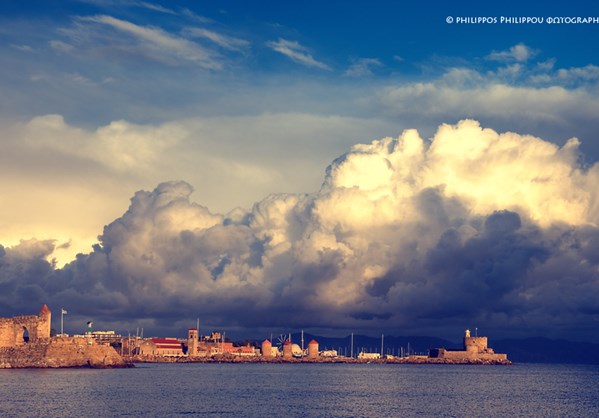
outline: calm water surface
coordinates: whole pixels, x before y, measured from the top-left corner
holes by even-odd
[[[368,417],[404,417],[409,416],[456,417],[532,416],[553,417],[599,417],[599,366],[545,365],[520,364],[512,366],[367,365],[321,364],[149,364],[133,369],[99,370],[75,369],[41,370],[0,370],[0,416],[54,417],[169,416],[211,416]]]

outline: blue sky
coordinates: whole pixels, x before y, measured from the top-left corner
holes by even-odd
[[[251,113],[280,110],[282,105],[291,109],[309,110],[318,105],[325,114],[361,113],[364,109],[339,107],[336,91],[327,92],[328,101],[304,91],[308,87],[350,89],[353,96],[371,93],[382,85],[435,79],[452,67],[471,68],[480,72],[495,71],[506,62],[488,59],[490,53],[503,51],[522,43],[535,52],[526,65],[555,60],[553,69],[583,68],[593,63],[592,41],[597,25],[566,25],[446,24],[446,16],[593,16],[593,7],[569,1],[568,5],[546,4],[541,6],[504,2],[494,4],[430,2],[423,6],[405,2],[305,2],[294,7],[278,2],[175,2],[164,4],[136,1],[65,1],[50,5],[45,2],[9,2],[1,5],[4,70],[3,79],[27,94],[2,103],[2,112],[22,117],[58,111],[69,120],[93,126],[123,117],[135,122],[155,121],[156,115],[148,116],[143,107],[153,108],[168,117],[218,113]],[[256,90],[265,91],[276,103],[232,103],[247,95],[258,94]],[[300,100],[282,104],[283,98],[275,97],[277,87],[291,89]],[[274,48],[281,40],[289,43],[287,56]],[[157,38],[144,38],[136,29],[153,31]],[[527,84],[527,77],[510,79],[513,84]],[[208,103],[214,101],[223,105],[215,110]],[[167,38],[178,46],[169,50]],[[220,90],[224,85],[228,90],[226,95]]]
[[[42,302],[73,303],[66,288],[58,292],[52,282],[70,283],[81,274],[120,301],[133,297],[122,288],[134,274],[127,263],[109,274],[111,283],[94,279],[99,259],[117,257],[116,243],[141,240],[122,260],[164,252],[144,247],[146,235],[116,240],[115,223],[129,224],[128,201],[148,206],[138,225],[159,225],[160,207],[161,193],[172,198],[181,212],[169,213],[169,227],[154,234],[188,231],[190,225],[243,224],[257,241],[246,251],[264,250],[265,260],[277,253],[272,268],[251,279],[267,283],[254,289],[257,298],[286,289],[273,274],[305,281],[294,296],[305,297],[325,283],[313,284],[299,264],[320,272],[340,269],[332,282],[368,299],[396,292],[395,304],[401,299],[399,271],[423,278],[449,228],[459,228],[464,249],[472,249],[477,239],[487,244],[495,232],[484,228],[501,210],[518,214],[519,249],[528,261],[515,261],[512,279],[524,277],[531,288],[514,290],[516,297],[533,299],[534,266],[550,266],[558,240],[550,234],[567,224],[579,232],[582,249],[595,242],[584,228],[596,228],[595,164],[599,158],[596,117],[599,111],[599,62],[595,52],[599,23],[547,24],[547,18],[599,16],[599,6],[580,1],[561,3],[481,2],[309,1],[293,4],[282,2],[209,1],[73,0],[69,1],[3,1],[0,8],[0,243],[18,263],[51,261],[43,286],[18,275],[29,269],[7,267],[3,277],[23,294],[34,292]],[[424,145],[452,143],[452,147],[432,146],[423,159],[402,160],[420,182],[411,202],[393,209],[405,217],[389,218],[386,229],[404,231],[406,243],[416,230],[403,230],[419,210],[437,203],[445,208],[434,221],[432,237],[413,254],[371,224],[372,241],[402,253],[404,266],[381,260],[377,266],[363,265],[362,287],[346,283],[347,254],[363,245],[346,237],[366,233],[351,215],[359,207],[365,214],[384,206],[368,187],[382,183],[385,171],[362,155],[383,153],[385,142],[369,143],[387,137],[396,138],[409,129],[417,129]],[[198,255],[189,274],[176,277],[187,291],[199,269],[219,276],[236,265],[234,252],[249,271],[257,267],[240,255],[239,235],[222,232],[220,257],[205,259]],[[516,132],[522,146],[502,154],[490,144],[487,155],[461,161],[462,154],[476,153],[466,138],[489,139],[487,131],[457,122],[469,118],[498,133]],[[578,299],[585,285],[597,292],[593,274],[586,271],[568,306],[585,306],[581,337],[597,319],[596,305]],[[364,329],[386,329],[393,316],[374,317],[366,305],[363,312],[336,311],[339,323],[354,326],[349,318],[373,317],[376,324],[360,323]],[[493,18],[542,17],[542,24],[458,23],[458,18]],[[488,190],[504,190],[508,174],[537,173],[513,187],[518,193],[508,199],[491,195]],[[514,317],[498,319],[478,307],[467,315],[478,315],[500,330],[515,326]],[[108,306],[103,292],[97,315],[131,315],[122,307]],[[402,178],[388,193],[403,200],[402,189],[416,187],[415,179]],[[337,195],[351,186],[368,192],[363,201]],[[268,249],[282,233],[293,244],[292,249]],[[449,124],[466,136],[454,144],[444,124]],[[480,170],[485,183],[473,184],[466,168]],[[305,248],[317,235],[320,252],[318,257]],[[255,318],[266,318],[276,304],[266,303]],[[288,271],[279,265],[280,257],[297,260]],[[332,323],[307,322],[300,326],[333,327]],[[440,155],[456,169],[437,166]],[[400,157],[380,156],[392,167]],[[205,236],[196,231],[198,252]],[[77,264],[66,265],[79,253],[84,254]],[[209,290],[219,302],[222,288]],[[418,320],[439,314],[424,310]],[[5,302],[5,312],[22,307]],[[534,228],[548,234],[540,242]],[[457,268],[459,277],[470,277],[468,271]],[[280,225],[302,218],[293,228]],[[556,290],[562,278],[545,287]],[[221,311],[223,322],[233,314]],[[332,215],[349,219],[331,222]],[[428,195],[439,187],[438,197]]]

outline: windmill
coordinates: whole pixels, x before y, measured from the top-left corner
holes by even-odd
[[[280,352],[282,352],[284,343],[288,340],[291,341],[290,336],[291,335],[284,334],[280,334],[278,338],[277,339],[276,345]]]

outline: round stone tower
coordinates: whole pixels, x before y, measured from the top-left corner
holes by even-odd
[[[269,358],[273,357],[272,356],[272,343],[267,339],[265,339],[261,344],[261,349],[262,357]]]
[[[283,345],[283,358],[286,359],[292,359],[292,345],[290,341],[288,340],[286,340]]]
[[[308,358],[310,359],[314,359],[318,358],[319,352],[319,346],[318,342],[313,339],[309,342],[308,347]]]

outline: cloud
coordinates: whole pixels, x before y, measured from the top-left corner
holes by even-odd
[[[372,58],[361,58],[354,61],[352,65],[345,71],[344,75],[352,77],[361,77],[368,76],[373,74],[372,69],[376,67],[381,67],[383,64],[378,59]]]
[[[58,40],[51,40],[49,43],[50,47],[55,50],[61,53],[69,53],[73,51],[74,47],[71,45],[65,42]]]
[[[141,127],[122,121],[116,121],[91,133],[69,126],[61,115],[47,115],[34,118],[17,133],[30,151],[39,150],[58,152],[66,156],[91,160],[117,171],[138,170],[148,170],[157,163],[162,151],[176,143],[178,137],[175,129],[169,129],[165,127],[162,131],[152,126]],[[87,82],[75,73],[74,82]]]
[[[31,53],[36,51],[29,45],[19,45],[11,44],[10,47],[19,51]]]
[[[292,41],[284,39],[278,39],[280,40],[267,42],[267,46],[272,49],[286,56],[295,62],[307,67],[325,70],[332,70],[329,66],[313,58],[307,51],[307,49],[296,41]]]
[[[245,49],[249,46],[249,42],[245,40],[220,34],[219,33],[202,28],[188,28],[183,31],[187,36],[205,38],[219,46],[228,50],[235,51],[240,51]]]
[[[163,13],[174,15],[178,13],[173,10],[157,4],[142,1],[137,3],[139,4],[139,5],[147,9],[157,11]]]
[[[182,12],[182,15],[199,22],[207,24],[215,22],[213,20],[204,16],[199,15],[191,10],[187,8],[183,8],[181,14]]]
[[[0,303],[0,312],[7,313],[6,307],[10,306],[25,312],[29,312],[31,299],[40,300],[49,298],[48,294],[43,290],[45,279],[53,274],[53,266],[47,259],[52,253],[54,249],[54,244],[52,240],[42,240],[31,239],[22,240],[14,246],[5,248],[0,244],[0,294],[5,295]],[[13,299],[7,306],[4,300],[9,295]]]
[[[106,15],[95,15],[97,16],[80,17],[78,21],[96,23],[107,26],[132,36],[135,39],[140,42],[142,49],[147,49],[147,56],[150,57],[156,53],[160,57],[174,57],[178,60],[192,62],[203,68],[215,70],[221,69],[223,65],[217,54],[195,43],[183,38],[170,34],[159,28],[137,25],[133,23]],[[73,35],[73,31],[67,31],[65,33]]]
[[[450,68],[439,78],[431,81],[403,83],[380,89],[371,103],[378,108],[380,113],[424,127],[428,126],[435,120],[456,120],[465,117],[481,120],[497,129],[522,131],[549,138],[556,142],[565,140],[571,135],[587,140],[596,136],[596,128],[593,123],[594,114],[599,110],[599,101],[594,93],[596,86],[588,83],[582,85],[572,83],[578,87],[573,88],[565,83],[556,83],[558,78],[556,73],[544,74],[545,85],[538,87],[522,81],[533,76],[527,68],[511,66],[490,74],[483,74],[468,68]],[[583,150],[586,156],[593,161],[599,157],[599,150],[592,141],[583,141]]]
[[[398,114],[404,112],[413,113],[410,109],[428,108],[428,115],[444,116],[453,114],[452,108],[459,108],[461,113],[474,116],[483,117],[487,116],[496,118],[520,116],[530,120],[561,121],[565,122],[570,114],[576,113],[578,117],[588,117],[599,107],[599,102],[589,93],[583,90],[569,90],[559,86],[554,86],[543,88],[535,88],[523,86],[513,86],[501,83],[489,83],[464,89],[457,86],[434,83],[417,83],[388,88],[383,91],[380,97],[387,111]]]
[[[154,185],[166,178],[185,178],[197,186],[196,197],[211,209],[227,212],[238,206],[247,208],[267,194],[275,191],[298,192],[315,189],[321,183],[323,168],[332,157],[354,142],[376,129],[377,124],[365,119],[292,113],[233,117],[191,118],[160,124],[137,124],[119,120],[92,129],[79,127],[69,123],[60,115],[47,115],[34,118],[25,123],[0,123],[4,134],[0,149],[0,194],[11,197],[11,203],[0,207],[1,244],[16,245],[21,238],[38,237],[73,243],[70,247],[54,254],[60,265],[72,260],[78,252],[87,252],[97,240],[98,230],[122,211],[122,204],[136,190]]]
[[[387,138],[356,145],[329,165],[321,189],[310,194],[271,194],[249,209],[221,215],[191,201],[192,186],[180,181],[161,183],[152,191],[136,192],[127,211],[105,227],[94,250],[56,271],[45,260],[56,245],[50,242],[25,242],[0,250],[0,306],[15,307],[22,299],[14,295],[32,295],[29,301],[67,307],[100,323],[120,318],[124,327],[139,319],[155,329],[161,324],[147,318],[162,318],[170,323],[200,316],[203,322],[247,329],[303,329],[403,330],[407,332],[448,332],[472,323],[507,335],[528,332],[565,336],[590,337],[596,328],[599,288],[596,278],[599,243],[599,166],[578,166],[578,141],[573,139],[560,148],[540,138],[508,132],[498,133],[468,119],[453,125],[441,125],[431,141],[423,140],[416,130],[405,130],[399,138]]]
[[[588,65],[584,67],[565,69],[559,69],[557,72],[557,76],[558,80],[563,81],[569,83],[576,83],[580,81],[587,82],[595,82],[599,81],[599,67],[594,65]]]
[[[518,45],[513,46],[507,50],[501,51],[494,51],[486,57],[489,59],[497,61],[507,62],[514,61],[519,62],[523,62],[527,61],[538,53],[538,51],[534,50],[522,43],[516,44]]]

